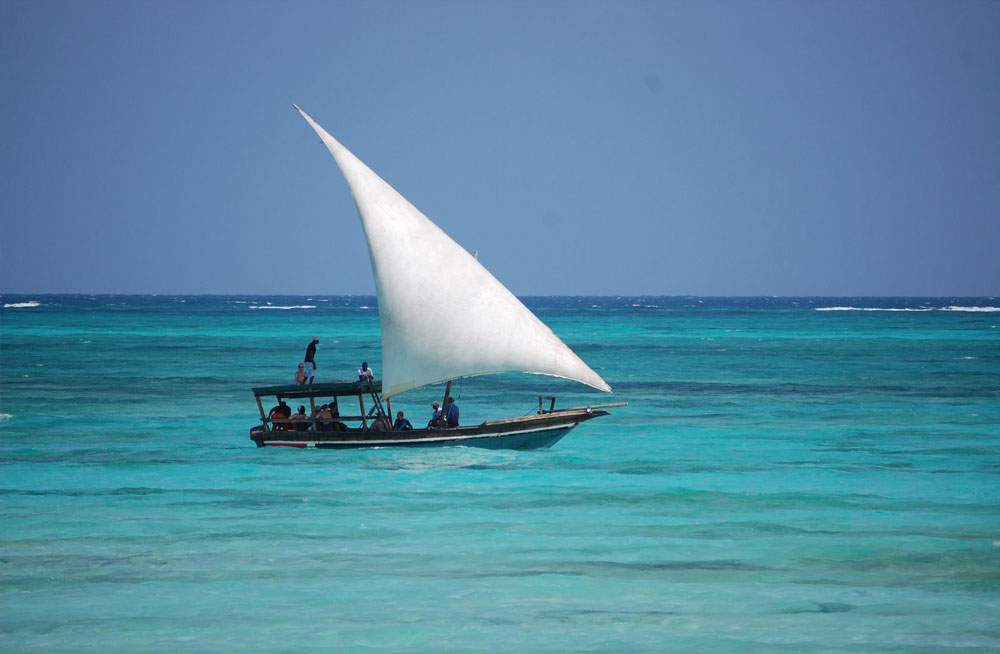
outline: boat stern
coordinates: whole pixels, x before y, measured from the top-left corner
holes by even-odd
[[[249,435],[250,439],[254,441],[258,447],[264,447],[264,440],[266,433],[266,431],[264,427],[260,425],[250,428]]]

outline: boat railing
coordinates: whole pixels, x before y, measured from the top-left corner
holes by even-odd
[[[579,411],[583,410],[588,412],[588,413],[596,409],[601,409],[628,406],[628,402],[622,402],[606,403],[587,405],[588,406],[573,407],[554,411],[554,412],[567,411],[565,412],[574,411]]]
[[[543,414],[564,412],[579,411],[584,410],[589,412],[594,409],[599,409],[628,406],[628,402],[621,402],[594,404],[585,406],[557,409],[554,408],[556,396],[543,396],[538,396],[539,404],[538,414]],[[549,400],[549,405],[547,409],[544,406],[544,400]]]
[[[325,418],[313,418],[307,417],[303,419],[281,418],[266,418],[262,419],[262,423],[266,426],[270,425],[272,429],[280,425],[288,425],[306,423],[313,425],[333,424],[347,422],[362,422],[363,418],[360,416],[339,416],[331,419]]]

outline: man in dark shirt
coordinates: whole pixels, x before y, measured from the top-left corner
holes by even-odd
[[[459,408],[452,397],[448,397],[446,401],[445,416],[446,416],[447,426],[450,428],[459,426]]]
[[[320,341],[319,337],[314,337],[311,343],[307,346],[304,361],[306,372],[306,384],[312,384],[316,368],[315,359],[316,347]]]
[[[291,415],[291,410],[284,400],[280,400],[278,405],[274,406],[269,412],[268,417],[269,419],[278,420],[288,419]],[[289,427],[288,423],[272,423],[272,430],[287,430]]]
[[[393,431],[399,431],[412,430],[412,425],[409,420],[405,419],[403,411],[399,411],[395,422],[393,426]]]

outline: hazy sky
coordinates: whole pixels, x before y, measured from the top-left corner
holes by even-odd
[[[837,1],[489,2],[480,1],[268,2],[0,1],[0,292],[341,294],[373,292],[369,262],[353,200],[330,155],[291,105],[297,103],[490,269],[515,294],[806,295],[995,295],[1000,293],[1000,2]]]

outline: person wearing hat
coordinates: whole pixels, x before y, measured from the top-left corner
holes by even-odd
[[[315,362],[316,346],[320,343],[320,339],[317,335],[307,347],[307,348],[304,360],[304,368],[306,381],[303,383],[312,384],[317,366]]]
[[[431,420],[428,423],[428,428],[437,428],[442,427],[442,419],[443,415],[441,410],[439,407],[439,401],[434,401],[432,405],[433,412]]]

